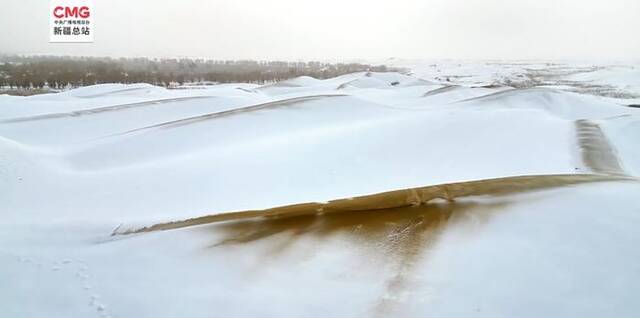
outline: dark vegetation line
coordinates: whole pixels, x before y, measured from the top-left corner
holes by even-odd
[[[62,89],[70,87],[78,87],[103,83],[148,83],[164,87],[191,82],[231,83],[229,82],[262,83],[284,80],[300,76],[310,76],[321,79],[328,78],[355,72],[366,71],[386,72],[390,70],[385,65],[375,66],[357,63],[292,62],[280,61],[224,60],[190,59],[186,58],[174,59],[81,57],[54,56],[0,56],[0,87],[12,89]]]

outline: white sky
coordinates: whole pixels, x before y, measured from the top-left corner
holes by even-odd
[[[289,59],[318,59],[323,60],[400,57],[411,58],[526,59],[573,59],[604,58],[627,59],[640,57],[640,0],[396,0],[178,0],[94,0],[95,42],[88,44],[48,43],[49,13],[49,0],[0,0],[0,53],[175,57],[180,56],[218,58]]]

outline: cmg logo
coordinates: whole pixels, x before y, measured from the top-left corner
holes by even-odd
[[[56,6],[53,10],[53,16],[58,19],[74,17],[72,18],[79,18],[86,19],[90,17],[90,11],[89,7],[85,6],[77,7],[70,7]]]
[[[94,8],[92,0],[50,0],[48,13],[49,19],[49,43],[88,43],[93,42],[95,29],[94,20],[96,16],[96,12]]]

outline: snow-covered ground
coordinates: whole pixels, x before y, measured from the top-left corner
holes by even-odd
[[[640,308],[634,297],[640,290],[640,200],[640,183],[633,178],[640,176],[640,109],[632,107],[640,97],[640,68],[632,66],[604,66],[539,64],[446,63],[394,61],[412,70],[410,75],[395,73],[358,73],[325,80],[302,77],[270,85],[226,84],[194,89],[169,90],[145,84],[128,85],[104,84],[59,93],[26,97],[0,96],[0,304],[5,317],[210,317],[224,316],[315,317],[426,316],[443,317],[638,316]],[[274,219],[249,219],[132,235],[109,236],[115,229],[140,227],[226,212],[262,209],[299,203],[322,202],[396,190],[534,174],[549,187],[530,191],[496,191],[495,195],[467,196],[448,203],[437,201],[424,205],[385,210],[301,215]],[[558,175],[610,175],[624,179],[560,187],[545,179]]]

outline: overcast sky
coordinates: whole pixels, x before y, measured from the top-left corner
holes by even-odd
[[[274,59],[319,59],[323,60],[401,57],[412,58],[523,59],[617,58],[615,59],[640,58],[640,0],[405,0],[198,0],[161,1],[157,0],[94,0],[95,42],[86,44],[48,43],[49,15],[49,0],[0,0],[0,53],[117,56],[188,57]]]

